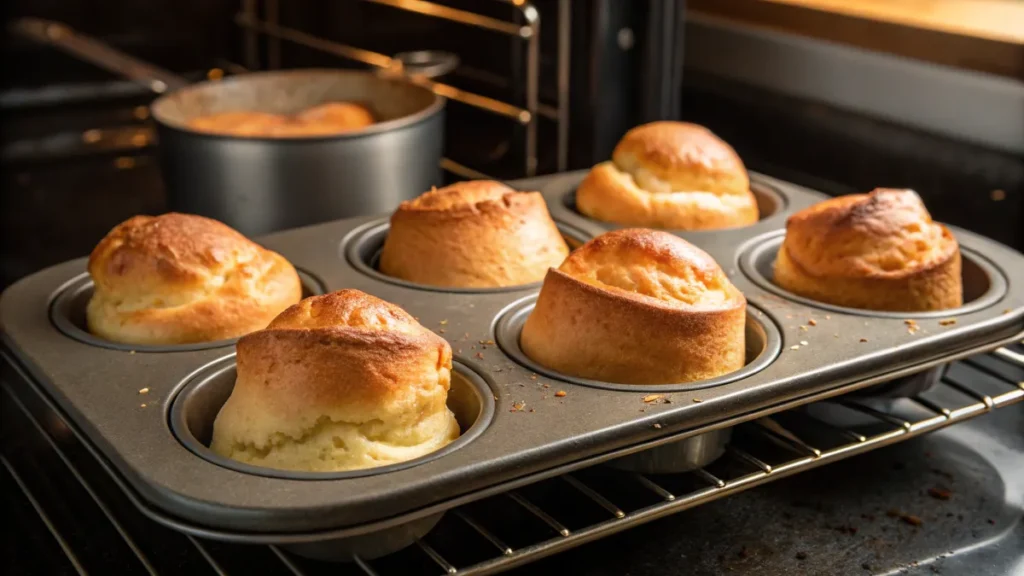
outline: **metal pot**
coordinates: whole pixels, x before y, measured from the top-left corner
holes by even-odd
[[[454,63],[430,61],[420,68],[414,59],[398,69],[373,72],[342,70],[296,70],[252,73],[191,85],[183,78],[122,53],[58,23],[34,19],[17,20],[12,28],[22,35],[50,45],[148,86],[161,95],[151,106],[159,140],[159,155],[167,190],[167,205],[170,210],[199,214],[220,220],[245,234],[254,235],[358,215],[393,211],[401,201],[414,197],[440,183],[445,99],[426,88],[408,81],[406,75],[434,76],[450,70]],[[260,138],[203,133],[187,128],[191,118],[225,111],[246,110],[291,114],[318,104],[334,101],[355,101],[370,107],[378,123],[360,131],[329,136]]]

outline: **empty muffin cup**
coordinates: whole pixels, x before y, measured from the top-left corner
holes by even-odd
[[[736,371],[713,378],[694,382],[660,385],[636,385],[596,381],[558,373],[536,363],[525,354],[519,344],[519,337],[526,319],[532,311],[537,297],[532,295],[515,303],[499,318],[496,327],[496,343],[517,362],[531,370],[549,377],[584,386],[634,393],[641,392],[658,393],[679,392],[722,385],[746,378],[762,370],[774,361],[781,349],[781,337],[776,325],[762,312],[748,303],[745,330],[746,362],[744,367]],[[616,459],[608,463],[616,468],[645,473],[681,473],[705,466],[722,455],[731,434],[730,429],[719,429]]]
[[[51,301],[49,313],[51,321],[56,328],[66,336],[87,344],[99,347],[124,351],[157,353],[162,352],[183,352],[230,346],[238,339],[227,339],[215,341],[175,345],[150,345],[128,344],[110,341],[94,335],[88,331],[86,319],[86,308],[93,293],[94,283],[87,272],[74,278],[62,286],[55,294]],[[296,268],[302,287],[302,298],[322,294],[326,291],[321,281],[311,274]]]
[[[540,282],[522,285],[487,288],[469,288],[434,286],[416,283],[386,275],[379,270],[379,262],[381,253],[390,225],[387,219],[382,219],[367,224],[353,231],[342,243],[343,257],[357,270],[366,275],[384,282],[409,288],[438,292],[461,293],[499,293],[534,288],[540,285]],[[569,247],[571,251],[584,243],[590,236],[556,220],[555,223]]]
[[[438,459],[466,445],[482,434],[494,415],[494,393],[484,379],[461,362],[454,361],[447,403],[462,431],[460,437],[437,451],[415,459],[383,466],[335,472],[313,472],[267,468],[236,461],[217,454],[209,448],[215,419],[221,408],[231,394],[236,379],[236,366],[233,355],[210,364],[191,376],[174,396],[169,407],[169,425],[174,436],[192,453],[217,465],[243,473],[292,480],[323,481],[341,481],[352,478],[385,474],[405,469]],[[440,519],[442,514],[426,516],[397,526],[365,534],[321,541],[291,545],[297,554],[322,560],[347,561],[353,557],[372,558],[389,554],[407,546],[426,534]]]
[[[972,249],[960,245],[961,259],[961,272],[963,291],[963,305],[955,308],[922,312],[895,312],[845,307],[821,302],[795,294],[775,284],[773,271],[776,258],[785,236],[784,231],[779,231],[753,239],[741,251],[740,268],[747,277],[760,287],[783,298],[811,307],[834,312],[854,315],[898,319],[942,318],[978,311],[993,305],[1006,295],[1007,285],[1004,275],[986,258]]]

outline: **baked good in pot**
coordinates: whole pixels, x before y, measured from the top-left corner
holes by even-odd
[[[757,202],[750,189],[748,175],[740,158],[730,146],[703,126],[681,122],[664,121],[647,124],[631,129],[615,147],[611,160],[594,166],[576,190],[576,207],[582,214],[598,220],[625,225],[665,229],[696,230],[720,229],[750,225],[758,221]]]
[[[745,365],[746,302],[744,296],[733,286],[716,262],[706,253],[678,237],[665,232],[642,229],[625,229],[600,235],[573,252],[560,267],[549,270],[534,308],[525,322],[519,342],[526,355],[538,364],[563,374],[601,381],[628,384],[665,384],[693,382],[733,372]]]
[[[238,136],[254,136],[258,137],[272,135],[275,131],[284,129],[291,121],[288,117],[276,114],[254,111],[231,111],[192,118],[188,123],[189,128],[200,132]]]
[[[400,205],[392,216],[390,229],[381,253],[379,269],[384,274],[409,281],[433,286],[478,288],[523,285],[543,279],[547,269],[562,262],[569,251],[539,192],[518,192],[498,182],[490,181],[468,181],[433,190]]]
[[[436,451],[460,436],[459,426],[446,404],[452,368],[452,352],[446,341],[425,328],[401,308],[357,290],[346,290],[307,298],[279,315],[267,328],[241,338],[237,345],[237,379],[234,389],[215,420],[211,449],[224,456],[254,465],[280,469],[312,471],[341,471],[386,465],[406,461]]]
[[[961,257],[957,240],[946,227],[933,221],[919,196],[911,190],[877,189],[870,193],[843,196],[827,200],[796,213],[787,220],[785,237],[774,266],[774,280],[779,286],[799,295],[830,304],[871,310],[909,312],[949,309],[962,305]]]
[[[301,299],[301,283],[295,270],[285,258],[256,244],[222,223],[195,215],[169,213],[158,216],[136,216],[116,226],[95,248],[89,258],[88,269],[94,283],[94,290],[86,310],[88,330],[97,336],[115,342],[144,345],[170,345],[214,341],[236,337],[264,327],[280,312]]]
[[[321,133],[325,134],[338,133],[358,130],[372,125],[374,121],[372,113],[364,106],[348,102],[328,102],[307,109],[296,115],[295,120],[308,133]]]

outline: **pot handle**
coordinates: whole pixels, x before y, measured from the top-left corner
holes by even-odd
[[[10,31],[36,42],[52,46],[113,73],[118,74],[144,86],[159,94],[181,88],[190,84],[187,80],[173,73],[157,67],[113,48],[101,41],[80,33],[61,23],[35,18],[22,18],[11,22]]]
[[[392,64],[386,72],[411,78],[423,78],[432,79],[445,75],[458,67],[460,60],[456,54],[437,50],[422,50],[418,51],[402,52],[392,56]]]

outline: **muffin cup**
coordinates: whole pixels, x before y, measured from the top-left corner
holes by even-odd
[[[640,385],[603,382],[566,375],[540,365],[528,357],[520,347],[519,340],[523,325],[534,307],[537,296],[531,296],[512,305],[498,321],[495,340],[505,353],[527,368],[550,377],[579,385],[635,393],[679,392],[721,385],[748,377],[767,367],[777,356],[781,349],[781,336],[776,326],[758,309],[748,304],[745,329],[746,365],[739,370],[713,378],[695,382],[663,385]],[[618,458],[606,463],[615,468],[643,473],[655,474],[687,472],[707,465],[722,455],[731,436],[731,429],[718,429],[651,449]]]
[[[439,292],[462,294],[500,293],[539,287],[540,281],[531,284],[488,288],[465,288],[427,285],[396,278],[380,272],[378,268],[382,249],[390,227],[388,219],[381,219],[367,224],[352,232],[343,243],[342,250],[345,258],[358,271],[377,280],[409,288]],[[556,221],[556,225],[569,246],[571,251],[588,241],[591,236],[563,223]]]
[[[191,376],[174,396],[169,409],[169,425],[174,436],[191,452],[213,464],[244,473],[293,480],[324,481],[341,481],[350,478],[383,474],[412,467],[444,456],[466,445],[484,432],[494,415],[494,396],[490,387],[482,377],[461,362],[453,362],[452,379],[448,397],[448,405],[459,423],[462,433],[459,438],[435,452],[407,461],[378,467],[336,472],[311,472],[266,468],[233,460],[213,452],[208,446],[212,437],[214,420],[231,393],[236,377],[236,363],[233,355],[206,366]],[[386,555],[406,547],[428,533],[444,514],[437,513],[369,533],[312,542],[298,543],[285,546],[298,554],[319,560],[348,561],[356,557],[370,559]]]
[[[760,287],[783,298],[811,307],[846,314],[882,318],[907,319],[940,318],[962,315],[988,308],[1003,298],[1007,291],[1007,280],[989,260],[974,250],[961,246],[963,296],[964,304],[956,308],[923,312],[893,312],[845,307],[821,302],[795,294],[775,284],[773,270],[775,260],[784,240],[785,232],[779,231],[753,239],[743,250],[739,260],[741,270],[751,280]]]
[[[89,345],[121,351],[158,353],[167,352],[182,352],[224,347],[235,343],[237,338],[177,345],[152,345],[128,344],[110,341],[91,334],[88,330],[86,319],[86,307],[93,293],[94,284],[88,273],[84,273],[71,280],[60,289],[50,305],[49,315],[51,321],[58,330],[69,337]],[[326,291],[321,281],[310,273],[296,268],[302,288],[302,298],[322,294]]]

